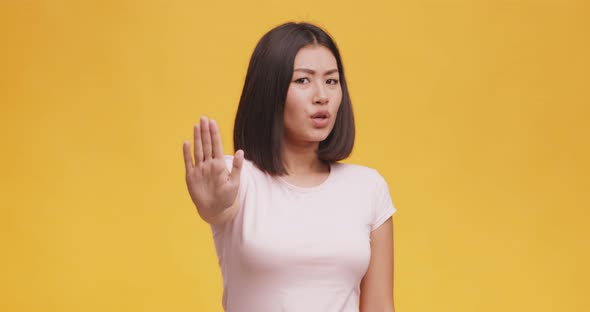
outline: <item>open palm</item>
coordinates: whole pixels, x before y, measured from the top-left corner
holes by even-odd
[[[227,168],[224,158],[221,140],[217,123],[213,120],[209,121],[206,117],[201,117],[200,124],[194,125],[194,163],[190,152],[190,144],[187,140],[183,144],[183,150],[186,173],[186,184],[192,200],[196,206],[199,213],[203,219],[206,219],[218,215],[235,202],[240,184],[240,174],[243,162],[243,150],[236,151],[233,161],[233,165],[231,173]]]

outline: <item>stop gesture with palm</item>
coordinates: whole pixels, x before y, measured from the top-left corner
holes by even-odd
[[[200,215],[206,221],[211,221],[218,218],[228,208],[235,204],[240,183],[240,174],[244,158],[242,149],[235,152],[231,173],[227,168],[224,158],[222,144],[218,126],[214,119],[210,121],[205,117],[201,117],[200,124],[194,125],[194,163],[191,156],[189,141],[183,142],[183,151],[186,173],[186,182],[190,196]]]

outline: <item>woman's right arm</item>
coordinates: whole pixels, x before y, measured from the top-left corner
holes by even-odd
[[[224,223],[232,219],[239,209],[238,193],[240,181],[240,174],[244,159],[242,150],[236,151],[233,161],[231,173],[227,168],[224,158],[221,140],[217,123],[213,120],[209,121],[206,117],[201,117],[200,124],[194,125],[194,163],[191,156],[190,147],[190,142],[186,141],[183,144],[183,150],[186,173],[186,184],[192,200],[195,205],[200,216],[204,221],[210,224],[219,224]]]

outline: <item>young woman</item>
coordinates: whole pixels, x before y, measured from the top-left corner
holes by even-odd
[[[234,156],[224,156],[217,122],[203,117],[194,127],[194,163],[191,154],[189,141],[184,141],[183,148],[188,190],[201,218],[211,226],[224,286],[222,306],[226,312],[359,312],[393,312],[393,226],[391,217],[395,211],[386,182],[376,170],[364,166],[338,163],[352,152],[355,132],[352,108],[339,51],[330,36],[320,28],[306,23],[286,23],[271,30],[261,38],[255,49],[250,62],[234,125]]]

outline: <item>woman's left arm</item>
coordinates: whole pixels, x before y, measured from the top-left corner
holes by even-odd
[[[393,251],[393,223],[392,218],[390,218],[370,234],[371,242],[371,256],[368,270],[362,280],[360,286],[360,312],[395,312],[393,300],[393,266],[394,262]]]

